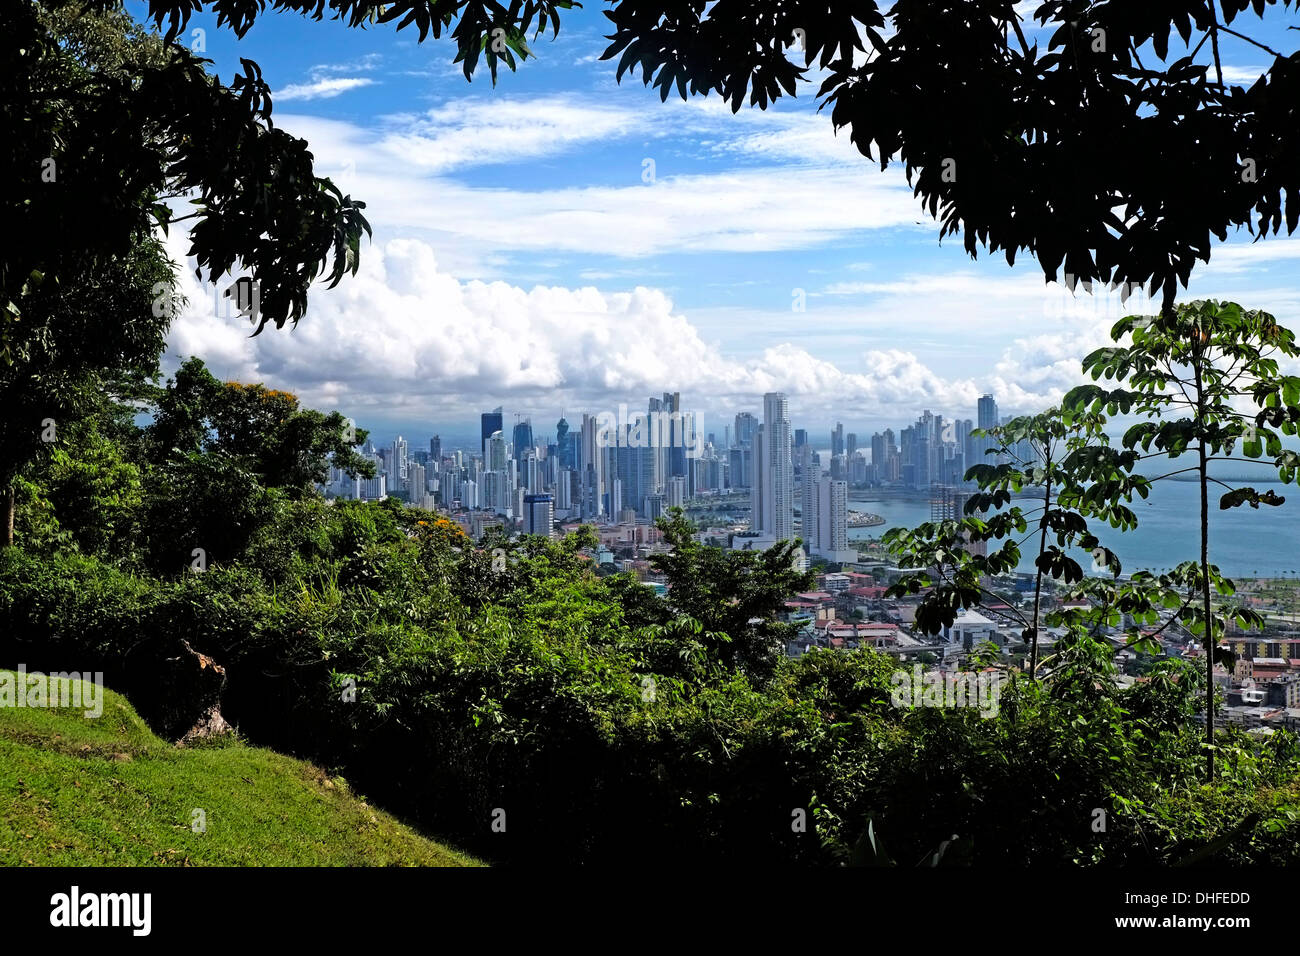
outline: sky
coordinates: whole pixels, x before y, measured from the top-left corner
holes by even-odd
[[[476,441],[479,412],[503,405],[507,424],[529,416],[539,437],[553,436],[556,419],[645,406],[647,397],[674,390],[718,439],[739,410],[761,414],[763,392],[787,392],[794,428],[809,428],[820,447],[837,421],[861,435],[907,425],[923,411],[974,420],[977,397],[992,392],[1003,415],[1039,412],[1080,380],[1079,359],[1109,341],[1108,328],[1121,315],[1151,310],[1144,301],[1047,285],[1032,258],[968,257],[959,240],[943,242],[896,166],[884,171],[860,154],[817,108],[814,83],[768,109],[733,112],[716,97],[666,101],[598,59],[606,44],[602,2],[566,14],[558,39],[533,42],[535,57],[492,84],[485,68],[468,83],[454,64],[455,46],[382,25],[363,30],[288,14],[264,13],[242,41],[198,14],[186,35],[228,83],[243,56],[258,62],[273,92],[275,124],[308,141],[321,174],[366,203],[374,241],[363,245],[361,271],[332,290],[317,286],[300,325],[251,337],[247,320],[231,314],[216,285],[202,285],[185,269],[182,289],[191,301],[171,329],[165,370],[196,354],[219,376],[292,390],[309,406],[343,411],[384,445],[398,432],[411,440]],[[1256,244],[1246,233],[1229,239],[1194,276],[1186,298],[1228,298],[1273,312],[1286,325],[1300,312],[1300,239],[1272,238]],[[1269,61],[1261,51],[1225,36],[1228,79],[1249,82]],[[1257,35],[1291,49],[1276,16]],[[174,231],[168,242],[176,261],[184,260],[185,236]],[[127,9],[142,19],[145,4],[131,1]]]

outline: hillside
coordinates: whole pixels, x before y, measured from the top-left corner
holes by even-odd
[[[125,698],[105,689],[102,717],[88,720],[79,709],[37,709],[0,707],[0,865],[243,865],[450,866],[477,865],[475,860],[435,843],[353,795],[345,783],[304,762],[237,742],[179,749],[154,736]],[[194,832],[195,809],[204,812],[206,832]]]

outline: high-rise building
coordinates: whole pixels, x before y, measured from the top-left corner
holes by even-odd
[[[667,507],[685,507],[687,495],[686,490],[686,478],[683,476],[674,476],[669,479],[667,487]]]
[[[561,417],[556,426],[556,444],[560,468],[573,469],[575,465],[575,456],[573,452],[573,444],[570,438],[570,428],[565,418]]]
[[[502,431],[498,430],[487,438],[485,445],[485,456],[484,465],[486,471],[499,471],[504,473],[507,468],[507,459],[505,441]]]
[[[998,447],[995,440],[988,436],[968,436],[965,450],[967,467],[978,464],[996,464],[996,459],[987,452]],[[976,426],[983,431],[999,425],[997,405],[992,394],[985,394],[978,400]]]
[[[818,502],[817,493],[818,483],[821,477],[819,468],[813,468],[805,471],[801,489],[801,538],[806,548],[810,551],[814,549],[818,531]]]
[[[485,461],[487,458],[487,447],[488,441],[493,434],[503,430],[503,421],[502,408],[498,407],[492,411],[481,414],[481,448]]]
[[[729,487],[733,489],[752,488],[754,483],[753,472],[754,449],[742,446],[733,448],[728,451],[729,471]]]
[[[833,458],[843,455],[844,450],[844,432],[842,423],[837,423],[831,434],[831,453]]]
[[[408,463],[409,450],[407,441],[398,434],[393,443],[392,453],[390,491],[394,493],[403,492],[406,488],[406,474]]]
[[[833,561],[855,560],[857,550],[849,551],[847,525],[847,513],[848,487],[847,482],[826,477],[820,477],[816,482],[816,534],[810,550]]]
[[[735,420],[735,445],[742,447],[752,447],[758,427],[758,421],[755,416],[747,412],[743,412],[736,415]]]
[[[554,500],[551,494],[529,494],[524,496],[523,522],[523,530],[527,533],[552,538],[554,533]]]
[[[442,444],[439,436],[435,435],[430,441],[430,459],[436,470],[440,465],[442,457]]]
[[[581,490],[578,505],[582,520],[596,519],[605,514],[604,505],[606,449],[602,445],[596,417],[584,413],[580,432],[577,463]]]
[[[848,433],[847,437],[845,450],[846,458],[851,461],[858,448],[858,438],[856,433]]]
[[[424,497],[426,493],[426,470],[422,465],[412,462],[407,465],[406,479],[404,489],[407,502],[418,505],[423,505]]]
[[[514,426],[512,438],[514,457],[517,461],[522,461],[529,450],[533,448],[534,438],[530,419],[524,418]]]
[[[764,397],[764,420],[756,437],[755,473],[756,479],[753,507],[753,525],[756,530],[779,541],[793,539],[793,475],[792,440],[787,397],[782,393],[767,393]]]

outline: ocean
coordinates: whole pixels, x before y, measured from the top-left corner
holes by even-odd
[[[1226,511],[1217,509],[1222,486],[1210,486],[1210,560],[1227,576],[1239,579],[1254,577],[1300,577],[1300,487],[1272,484],[1255,486],[1260,490],[1270,489],[1287,499],[1282,506],[1252,509],[1248,505]],[[1138,529],[1124,533],[1093,521],[1090,526],[1102,543],[1118,555],[1126,573],[1142,569],[1159,571],[1199,557],[1199,486],[1194,482],[1168,481],[1156,482],[1147,501],[1136,499],[1131,507],[1139,519]],[[892,527],[913,527],[931,520],[928,501],[914,498],[871,497],[871,492],[857,491],[850,496],[849,509],[874,513],[885,518],[885,525],[849,529],[849,539],[879,538]],[[1075,555],[1087,572],[1091,570],[1091,557],[1084,552]],[[1032,554],[1021,561],[1020,570],[1033,571]],[[1016,501],[1023,508],[1034,507],[1026,500]],[[1031,540],[1022,549],[1036,546]]]

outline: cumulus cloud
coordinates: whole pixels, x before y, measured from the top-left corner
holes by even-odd
[[[639,408],[647,395],[680,390],[691,406],[718,418],[755,405],[765,391],[785,391],[798,418],[836,414],[894,422],[910,420],[923,408],[955,413],[972,408],[983,387],[972,378],[954,379],[937,374],[910,351],[882,347],[832,363],[788,342],[771,345],[754,357],[739,360],[709,342],[663,291],[638,286],[625,292],[537,285],[529,290],[504,282],[462,281],[442,270],[429,246],[416,240],[394,240],[374,246],[363,259],[360,273],[333,290],[315,290],[308,315],[295,330],[268,330],[254,339],[247,319],[232,314],[225,300],[184,272],[182,289],[191,301],[170,330],[168,364],[170,371],[185,355],[198,354],[223,378],[267,382],[295,391],[312,406],[343,409],[363,423],[368,414],[424,420],[453,408],[463,411],[505,403],[523,409],[602,410],[624,402]]]

